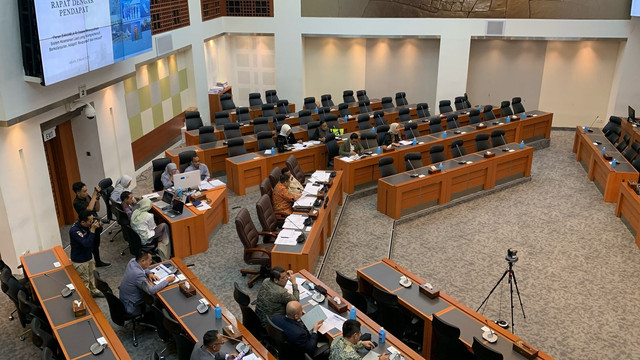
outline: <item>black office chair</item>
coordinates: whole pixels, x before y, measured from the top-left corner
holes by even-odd
[[[259,117],[253,120],[253,131],[256,135],[260,133],[261,132],[270,132],[271,134],[271,128],[269,125],[269,119],[265,117]]]
[[[431,163],[434,163],[433,164],[442,162],[446,160],[446,156],[444,152],[444,146],[440,144],[436,145],[433,145],[430,149],[430,153]]]
[[[311,112],[310,110],[301,110],[298,112],[299,122],[300,120],[300,125],[305,125],[309,123],[310,122],[314,121],[312,117]]]
[[[125,240],[129,245],[129,248],[131,255],[136,256],[143,250],[150,253],[155,256],[157,256],[157,243],[153,242],[143,246],[140,237],[136,231],[132,229],[130,225],[123,225],[122,230],[123,236]]]
[[[638,154],[637,150],[636,152],[637,145],[636,147],[632,146],[628,146],[627,149],[622,152],[623,157],[629,161],[630,162],[632,162]],[[632,144],[634,145],[636,144],[640,145],[640,144],[636,143]]]
[[[423,167],[422,158],[422,154],[419,152],[409,152],[404,155],[405,167],[405,171],[409,171]]]
[[[331,133],[325,137],[325,145],[327,149],[328,159],[328,168],[333,168],[334,164],[334,158],[339,155],[339,146],[335,137],[335,134]]]
[[[336,282],[340,288],[344,299],[346,300],[354,306],[360,311],[364,313],[368,316],[374,318],[377,308],[374,303],[373,299],[358,291],[358,280],[347,277],[339,271],[336,270]]]
[[[404,130],[405,136],[409,141],[409,139],[413,139],[415,137],[419,137],[420,135],[418,129],[417,130],[418,126],[417,122],[409,121],[405,123],[404,124]]]
[[[399,120],[399,122],[403,123],[411,120],[411,117],[409,108],[405,108],[400,108],[398,112]]]
[[[186,111],[185,114],[185,122],[186,130],[188,131],[198,129],[203,126],[203,122],[200,115],[199,111]]]
[[[377,134],[374,132],[368,131],[364,131],[359,134],[360,138],[360,142],[364,149],[370,149],[374,148],[378,146],[377,138]]]
[[[275,104],[279,101],[276,90],[266,90],[265,93],[265,100],[267,103],[271,103]]]
[[[472,348],[474,356],[474,359],[479,360],[503,360],[503,355],[500,353],[492,349],[483,343],[483,341],[474,336],[473,341]]]
[[[149,355],[149,360],[159,360],[160,358],[160,357],[156,351],[152,351]]]
[[[463,96],[458,96],[460,97],[455,97],[454,101],[454,105],[456,110],[461,110],[467,108],[466,103],[466,102]]]
[[[469,110],[469,124],[476,124],[482,122],[482,120],[480,116],[480,112],[478,109],[474,108]]]
[[[370,101],[369,100],[365,100],[363,101],[359,101],[358,104],[360,113],[368,113],[372,111],[372,109],[370,105]]]
[[[353,94],[353,90],[344,90],[343,93],[343,99],[344,103],[350,104],[356,102],[356,100]]]
[[[429,111],[429,107],[427,103],[418,103],[417,106],[417,117],[420,118],[426,118],[430,116],[432,116],[431,115]]]
[[[502,101],[500,107],[501,113],[503,117],[513,115],[513,112],[510,107],[510,103],[507,99],[507,101]]]
[[[263,118],[271,118],[276,115],[276,113],[273,104],[265,104],[261,105],[261,113]]]
[[[18,311],[20,318],[25,320],[26,324],[31,323],[34,318],[38,318],[42,321],[46,321],[46,316],[43,309],[38,305],[34,303],[28,298],[25,290],[21,289],[17,292],[18,306]],[[25,338],[25,335],[33,329],[28,329],[20,335],[20,339],[22,342]],[[41,346],[35,343],[35,338],[32,337],[36,346]]]
[[[187,150],[179,153],[179,166],[178,166],[180,173],[183,173],[187,167],[191,164],[192,158],[196,156],[196,152],[193,150]]]
[[[310,140],[317,140],[317,129],[318,129],[320,125],[320,121],[314,121],[307,123],[307,128],[308,136]]]
[[[192,339],[181,333],[173,334],[173,336],[176,346],[178,360],[190,360],[195,344]]]
[[[405,342],[408,343],[414,342],[416,328],[418,326],[418,321],[412,317],[400,307],[397,295],[374,286],[372,290],[372,296],[378,307],[376,322],[383,326],[389,332]]]
[[[263,105],[263,102],[261,98],[261,94],[259,93],[250,93],[249,96],[249,105],[252,106],[258,106]]]
[[[325,116],[325,121],[330,129],[339,129],[340,127],[338,120],[338,116],[335,114],[330,113]]]
[[[224,126],[224,125],[232,122],[229,116],[229,112],[216,112],[215,115],[214,122],[216,126]]]
[[[121,204],[112,201],[111,205],[112,213],[115,215],[117,224],[121,227],[112,238],[113,239],[120,233],[123,231],[123,226],[127,226],[130,225],[130,220],[127,214],[123,210]],[[121,250],[121,255],[125,255],[125,251],[129,246],[128,245]]]
[[[454,111],[453,110],[453,108],[451,106],[451,101],[449,100],[440,100],[439,103],[439,111],[441,114]]]
[[[366,90],[358,90],[356,93],[358,101],[370,101],[370,100],[367,94]]]
[[[276,104],[276,109],[278,114],[285,115],[289,113],[290,113],[289,103],[288,100],[278,100]]]
[[[113,183],[111,178],[106,178],[99,181],[98,185],[101,189],[100,194],[105,204],[107,217],[105,218],[110,222],[116,219],[114,215],[111,210],[111,194],[114,190]]]
[[[451,146],[451,151],[454,158],[466,155],[466,151],[463,145],[464,141],[461,139],[456,139],[452,141]]]
[[[14,305],[14,310],[11,314],[16,313],[22,328],[26,329],[28,324],[26,316],[21,312],[19,310],[18,294],[20,290],[26,292],[27,288],[16,278],[12,275],[10,267],[5,267],[2,271],[2,276],[1,274],[3,291],[7,295]],[[24,340],[24,335],[29,332],[27,331],[20,335],[21,340]],[[14,320],[13,315],[10,315],[9,320]]]
[[[430,133],[435,133],[444,131],[444,129],[442,125],[441,124],[442,119],[438,116],[433,116],[429,118],[429,125]]]
[[[136,334],[136,327],[137,321],[141,319],[143,315],[132,315],[127,313],[124,305],[120,299],[113,294],[108,292],[103,294],[107,301],[112,322],[119,326],[124,327],[128,321],[132,324],[132,338],[134,347],[137,347],[138,345]]]
[[[606,134],[606,138],[612,143],[610,144],[615,144],[619,139],[621,135],[621,127],[616,127],[618,128],[614,128]]]
[[[94,269],[94,273],[95,283],[97,289],[104,294],[105,293],[113,293],[112,289],[110,287],[107,282],[102,279],[98,271]]]
[[[512,97],[511,105],[514,113],[517,114],[525,112],[525,109],[522,103],[522,101],[520,97],[514,97],[513,99]]]
[[[370,121],[370,118],[368,114],[361,114],[357,116],[358,127],[360,131],[365,130],[371,129],[373,126]]]
[[[330,107],[322,107],[318,108],[318,120],[321,121],[326,119],[327,118],[325,117],[329,115],[331,110]]]
[[[282,125],[286,124],[286,115],[281,114],[277,114],[277,115],[273,117],[273,122],[274,128],[275,128],[277,133],[279,133],[280,129],[281,129]]]
[[[243,124],[248,124],[251,122],[252,118],[248,107],[240,107],[236,108],[236,123]]]
[[[334,104],[332,100],[332,96],[329,94],[323,94],[325,95],[321,95],[321,102],[323,107],[329,107],[334,106]]]
[[[61,353],[60,348],[58,342],[54,337],[45,320],[41,319],[37,317],[33,317],[30,322],[30,326],[32,333],[32,341],[35,346],[41,349],[47,349],[51,352],[52,358],[56,357],[60,357]]]
[[[477,134],[475,139],[476,147],[476,151],[483,151],[488,149],[492,147],[489,141],[489,134],[483,133],[479,134]]]
[[[228,94],[223,94],[219,96],[221,108],[224,110],[230,110],[236,108],[231,95],[231,94],[226,93]]]
[[[388,125],[380,125],[376,127],[377,140],[377,144],[378,146],[382,146],[384,141],[384,139],[389,130],[390,126]]]
[[[388,125],[384,115],[384,111],[377,111],[372,115],[374,115],[373,117],[375,126]]]
[[[640,157],[639,157],[634,160],[633,160],[631,164],[636,170],[640,172]]]
[[[628,147],[630,139],[630,135],[629,134],[625,134],[623,137],[623,140],[619,141],[620,142],[616,145],[616,149],[620,152],[624,151],[626,147],[627,148]]]
[[[395,96],[396,105],[399,107],[402,106],[408,105],[408,102],[406,98],[406,93],[404,92],[397,92]]]
[[[460,339],[460,332],[459,328],[442,320],[435,314],[433,314],[432,329],[435,339],[433,347],[433,353],[435,360],[447,360],[452,359],[469,360],[473,360],[473,354],[470,353]]]
[[[347,117],[352,116],[352,115],[349,109],[349,105],[346,103],[340,103],[338,106],[338,110],[341,118],[342,117],[347,116]]]
[[[484,121],[488,121],[496,119],[495,115],[493,112],[493,106],[491,105],[485,105],[483,108],[483,115]]]
[[[394,100],[390,97],[383,97],[381,100],[382,108],[385,109],[389,109],[394,108],[393,101]]]
[[[468,95],[465,91],[464,96],[464,97],[466,105],[467,108],[471,108],[472,106],[470,101],[468,97]]]
[[[460,125],[458,121],[458,115],[454,113],[447,115],[447,127],[449,130],[454,129],[460,127]]]
[[[228,156],[231,157],[245,154],[248,152],[247,151],[244,144],[244,139],[242,138],[235,138],[228,140]]]
[[[235,138],[239,138],[242,137],[242,133],[240,129],[240,124],[235,122],[231,122],[233,123],[228,123],[224,125],[224,130],[225,139],[228,140]]]
[[[281,173],[281,169],[277,166],[275,166],[272,170],[269,175],[269,179],[272,187],[275,187],[279,181],[279,180]]]
[[[315,97],[308,97],[304,98],[304,105],[303,103],[304,109],[310,110],[313,110],[317,108]]]
[[[611,116],[608,123],[603,127],[602,131],[605,135],[605,136],[613,129],[621,127],[622,122],[621,118],[620,118],[616,116]]]
[[[397,174],[397,171],[393,163],[393,158],[391,157],[382,157],[379,161],[379,167],[380,177],[382,178],[393,175]]]
[[[290,170],[292,176],[296,178],[300,183],[300,184],[304,184],[305,182],[305,174],[298,162],[296,157],[294,155],[290,155],[287,159],[285,163],[286,163],[286,167]]]
[[[273,208],[271,197],[267,194],[263,194],[256,203],[256,212],[262,228],[263,238],[263,243],[274,243],[277,237],[285,218],[282,216],[277,216]],[[265,178],[263,181],[268,179]]]
[[[239,270],[243,276],[249,274],[254,276],[247,281],[250,289],[258,279],[268,276],[271,260],[271,250],[274,244],[258,244],[259,236],[264,234],[257,231],[249,213],[246,208],[242,208],[236,216],[235,221],[236,229],[238,236],[244,247],[244,262],[248,265],[260,265],[260,270],[244,269]]]
[[[217,140],[217,138],[215,134],[215,128],[212,126],[203,126],[199,128],[199,144],[201,144],[218,141]]]
[[[271,131],[263,131],[257,134],[258,148],[259,151],[262,151],[275,148],[275,143]]]
[[[260,319],[250,305],[251,300],[249,295],[240,288],[237,282],[234,282],[234,291],[233,293],[234,299],[241,309],[242,317],[242,324],[255,336],[261,341],[263,341],[268,338],[267,330],[262,325]]]
[[[304,351],[300,348],[291,344],[287,340],[286,335],[282,329],[278,327],[272,322],[270,318],[267,318],[266,330],[270,338],[273,342],[276,348],[278,354],[277,358],[280,360],[296,360],[305,359],[305,355]]]
[[[50,349],[46,347],[42,349],[42,355],[41,359],[44,360],[52,360],[56,359],[53,351]]]
[[[501,129],[496,129],[498,130],[493,130],[491,133],[491,139],[492,147],[496,147],[506,145],[507,142],[505,136],[505,131]]]

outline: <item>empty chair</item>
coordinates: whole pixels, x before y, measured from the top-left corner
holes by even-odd
[[[429,119],[429,125],[430,133],[435,133],[444,131],[444,129],[441,124],[441,118],[438,116],[434,116]]]
[[[307,124],[307,128],[308,136],[310,140],[317,140],[317,130],[321,123],[320,121],[312,121]]]
[[[250,93],[249,96],[249,105],[252,106],[258,106],[263,104],[263,102],[261,98],[261,94],[259,93]]]
[[[525,109],[523,105],[520,97],[514,97],[513,99],[512,97],[511,105],[514,113],[517,114],[525,112]]]
[[[449,100],[440,100],[439,103],[439,112],[442,113],[452,112],[453,110],[451,106],[451,101]]]
[[[339,146],[335,137],[335,134],[331,133],[328,133],[325,139],[325,145],[327,149],[328,157],[328,166],[329,168],[333,168],[334,164],[334,158],[339,155]]]
[[[262,117],[271,118],[276,115],[275,108],[274,110],[273,104],[263,104],[261,107],[261,109]]]
[[[633,160],[631,164],[632,164],[632,165],[636,170],[640,172],[640,157],[639,157],[634,160]]]
[[[231,120],[228,112],[216,112],[215,115],[214,121],[215,125],[223,125],[229,123],[231,123]]]
[[[364,100],[366,101],[359,101],[359,103],[358,104],[360,113],[368,113],[372,111],[369,100]]]
[[[383,97],[381,100],[381,102],[383,109],[387,109],[394,108],[393,101],[394,100],[390,97]]]
[[[203,126],[203,122],[200,116],[200,115],[199,111],[186,111],[185,114],[185,122],[186,130],[188,131],[198,129]]]
[[[409,329],[412,319],[404,313],[399,304],[397,295],[374,286],[372,290],[372,296],[378,308],[376,319],[377,322],[384,327],[386,331],[405,341],[404,335]]]
[[[411,121],[404,123],[404,129],[405,137],[408,139],[412,139],[416,137],[420,136],[418,129],[417,131],[418,124],[412,121]]]
[[[439,360],[457,359],[466,360],[470,360],[474,358],[460,339],[460,330],[459,328],[440,319],[437,315],[433,314],[432,329],[435,339],[433,351],[434,359]]]
[[[378,146],[377,138],[377,134],[373,132],[370,131],[360,132],[360,141],[362,146],[366,149],[370,149]]]
[[[241,124],[245,124],[250,122],[252,119],[248,107],[238,107],[236,110],[236,122]]]
[[[383,111],[376,111],[373,115],[375,126],[387,125],[388,124],[385,118],[384,113]]]
[[[192,159],[196,156],[196,152],[193,150],[187,150],[179,153],[179,166],[178,166],[181,173],[183,173],[187,167],[191,164]]]
[[[451,149],[453,157],[458,157],[466,155],[466,151],[464,147],[463,146],[463,140],[461,139],[457,139],[452,141],[451,145]]]
[[[502,101],[500,107],[501,112],[502,116],[508,116],[513,115],[513,112],[510,107],[510,102],[508,101]]]
[[[629,134],[625,134],[623,137],[623,141],[622,139],[616,146],[616,149],[620,152],[624,151],[624,150],[629,144],[630,136]]]
[[[237,282],[234,282],[234,294],[233,292],[234,299],[241,309],[242,317],[242,323],[250,332],[260,340],[265,339],[268,335],[265,328],[263,327],[259,318],[255,312],[250,306],[251,300],[249,294],[241,290]]]
[[[343,91],[343,99],[344,103],[350,104],[351,103],[355,103],[356,101],[355,97],[354,99],[353,91],[351,90],[347,90]]]
[[[360,311],[370,316],[375,313],[376,309],[371,298],[369,302],[367,296],[359,292],[358,291],[358,280],[347,277],[339,271],[336,270],[336,282],[339,286],[341,290],[343,298],[356,307]]]
[[[272,170],[269,175],[269,179],[272,187],[275,187],[279,181],[279,180],[281,173],[281,169],[277,166],[275,166]]]
[[[349,105],[346,103],[342,103],[338,105],[338,107],[339,113],[341,117],[347,116],[351,116],[352,115],[349,109]]]
[[[401,122],[405,122],[411,120],[410,109],[405,107],[406,108],[400,108],[398,113],[399,115],[399,121]]]
[[[467,108],[466,103],[466,102],[463,96],[458,96],[460,97],[455,97],[454,102],[454,106],[456,110],[461,110]]]
[[[317,108],[315,97],[308,97],[304,98],[304,109],[313,110]]]
[[[314,121],[311,114],[311,111],[307,110],[301,110],[298,112],[299,122],[300,120],[300,125],[305,125],[310,122]]]
[[[242,137],[242,134],[240,130],[240,124],[238,123],[228,123],[224,125],[224,130],[225,139],[229,140],[235,138]]]
[[[439,144],[435,145],[430,148],[430,153],[431,163],[438,163],[446,160],[446,157],[444,153],[444,146]]]
[[[367,95],[366,90],[358,90],[357,93],[357,98],[359,102],[362,101],[370,101],[369,97]]]
[[[244,145],[244,139],[240,137],[241,138],[237,138],[229,139],[228,142],[228,156],[231,157],[239,155],[245,154],[247,151]]]
[[[338,120],[338,115],[330,113],[326,115],[324,120],[329,128],[330,129],[336,129],[340,128],[340,126]]]
[[[377,145],[379,146],[383,145],[384,141],[384,139],[389,130],[390,126],[388,125],[380,125],[376,127],[377,141]]]
[[[482,122],[482,120],[480,116],[480,112],[478,109],[474,108],[469,110],[469,123],[472,124],[476,124]]]
[[[483,151],[492,147],[489,141],[489,135],[485,133],[480,133],[482,134],[477,134],[475,139],[477,152],[478,151]]]
[[[265,101],[268,103],[276,104],[279,101],[276,90],[266,90],[265,93]]]
[[[47,331],[46,320],[36,317],[33,317],[30,322],[30,325],[32,333],[32,341],[37,347],[51,351],[52,355],[59,352],[59,347],[58,343],[51,332]]]
[[[224,110],[230,110],[236,108],[236,107],[232,99],[232,98],[231,94],[226,93],[219,96],[221,108]]]
[[[263,194],[256,203],[256,210],[258,218],[262,228],[263,236],[263,243],[272,243],[276,240],[277,234],[279,230],[278,222],[278,218],[273,208],[271,197],[267,194]],[[284,218],[280,221],[283,222]]]
[[[261,270],[240,269],[242,276],[249,274],[254,275],[248,282],[250,289],[256,281],[262,277],[267,276],[271,261],[271,250],[274,244],[258,244],[260,234],[255,227],[248,210],[243,207],[236,216],[235,221],[237,234],[244,248],[244,262],[248,265],[259,265]]]
[[[215,128],[212,126],[203,126],[199,128],[199,143],[202,144],[217,141],[217,138],[215,134]]]
[[[257,134],[258,146],[258,150],[261,151],[269,149],[275,148],[275,143],[273,139],[273,134],[269,131],[262,131]]]
[[[136,325],[138,320],[142,318],[142,314],[138,315],[132,315],[127,313],[124,305],[120,299],[111,293],[105,293],[104,295],[107,301],[109,309],[111,320],[117,325],[124,327],[128,321],[132,323],[132,335],[133,345],[136,346],[138,345],[136,334]]]
[[[630,162],[632,162],[634,158],[638,155],[638,150],[640,150],[640,143],[638,143],[634,142],[631,146],[627,147],[627,149],[622,152],[622,155]]]
[[[318,108],[318,120],[325,120],[326,116],[329,115],[331,110],[330,107],[322,107]]]
[[[360,131],[370,129],[373,127],[370,121],[370,119],[369,115],[365,114],[360,114],[357,119],[358,123],[358,127]]]
[[[334,104],[332,100],[332,96],[329,94],[323,94],[325,95],[321,95],[321,103],[323,107],[329,107],[334,106]]]
[[[404,155],[405,164],[405,171],[408,171],[413,170],[419,168],[423,166],[422,160],[422,156],[420,152],[409,152]]]
[[[282,114],[285,115],[291,112],[290,111],[288,100],[278,100],[276,104],[277,112],[278,114]]]
[[[161,181],[161,174],[165,171],[166,165],[170,163],[172,159],[166,158],[156,159],[152,160],[152,169],[153,169],[152,173],[153,179],[154,191],[163,191],[164,187]]]
[[[608,123],[604,126],[602,130],[605,135],[605,136],[612,130],[621,126],[622,122],[621,118],[620,118],[616,116],[611,116]]]
[[[382,178],[388,176],[394,175],[398,172],[397,171],[393,163],[393,158],[391,157],[382,157],[379,161],[379,167],[380,177]],[[386,325],[382,325],[385,326],[386,328]]]
[[[271,185],[271,181],[269,177],[265,177],[261,182],[259,186],[260,191],[261,195],[267,195],[271,198],[273,191],[273,186]]]
[[[404,92],[397,92],[395,96],[396,105],[399,107],[401,106],[408,105],[408,102],[406,98],[406,93]]]
[[[483,343],[483,341],[474,336],[473,338],[472,351],[473,349],[474,358],[477,360],[502,360],[503,356],[501,353],[497,352]]]
[[[100,292],[105,293],[113,293],[112,289],[110,287],[107,282],[102,279],[98,271],[94,269],[94,275],[96,287]]]
[[[496,129],[498,130],[493,130],[491,133],[491,139],[492,147],[496,147],[506,145],[507,142],[504,135],[505,135],[505,131],[501,129]]]
[[[286,161],[286,165],[287,167],[290,171],[292,176],[297,179],[300,183],[300,184],[304,184],[305,182],[305,175],[297,160],[297,159],[294,155],[290,155],[287,159]]]
[[[491,105],[487,105],[483,107],[483,115],[484,121],[488,121],[493,120],[496,118],[493,112],[493,106]]]
[[[466,105],[466,108],[471,108],[472,106],[468,97],[468,94],[465,92],[463,96],[464,96],[465,101]]]
[[[450,129],[454,129],[460,127],[460,125],[458,122],[458,115],[454,113],[452,114],[448,114],[447,117],[447,128]]]
[[[258,134],[261,132],[271,132],[271,129],[269,125],[269,119],[265,117],[260,117],[253,120],[253,128],[254,134]]]
[[[418,103],[417,106],[417,114],[418,118],[425,118],[430,116],[429,107],[427,103]]]

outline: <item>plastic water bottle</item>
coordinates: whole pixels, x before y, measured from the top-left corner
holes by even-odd
[[[372,134],[373,133],[375,133],[375,129],[373,126],[371,129]]]
[[[354,320],[356,320],[356,308],[352,306],[350,310],[349,317],[349,319]]]
[[[443,131],[443,138],[446,138],[447,136],[447,132],[445,131]]]
[[[614,169],[617,163],[615,158],[614,158],[611,163],[611,164]]]
[[[272,147],[271,150],[271,155],[273,155],[277,152],[275,152],[275,147]]]
[[[344,117],[344,122],[347,122],[348,121],[348,117],[346,114]]]
[[[442,171],[443,170],[443,166],[441,162],[438,166],[439,170]]]
[[[588,131],[588,127],[586,124],[584,127],[584,133],[587,133]]]
[[[183,193],[182,189],[178,189],[177,193],[177,197],[180,198],[182,198],[182,191]]]
[[[318,114],[318,108],[316,108],[318,107],[314,108],[314,113],[317,114]]]
[[[510,123],[511,119],[511,116],[510,115],[506,117],[506,123]]]
[[[523,112],[521,116],[522,121],[523,120],[526,119],[526,113]]]
[[[386,340],[386,333],[384,329],[384,328],[381,327],[378,333],[379,338],[379,342],[380,344],[384,344]]]
[[[412,143],[412,145],[416,146],[415,145],[417,144],[417,140],[416,137],[414,137]]]
[[[482,106],[480,105],[479,104],[478,109],[481,113],[482,111]]]
[[[219,305],[220,304],[216,304],[215,311],[215,317],[216,319],[220,319],[222,318],[222,314],[221,309]]]
[[[604,157],[606,151],[605,147],[603,147],[601,151],[601,153]]]
[[[381,148],[381,146],[378,146],[377,149],[377,155],[380,155],[382,151]]]
[[[522,140],[519,147],[521,149],[523,149],[525,144],[524,145],[524,141]]]

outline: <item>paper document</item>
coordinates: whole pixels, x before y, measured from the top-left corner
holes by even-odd
[[[159,280],[154,281],[154,284],[157,284],[164,280],[169,276],[172,275],[172,271],[171,273],[168,268],[162,264],[161,264],[150,270],[151,272],[157,276],[158,276]],[[173,283],[175,283],[179,281],[178,277],[176,277]]]
[[[401,140],[400,143],[402,145],[411,145],[412,143],[412,141],[408,140]]]
[[[272,153],[271,149],[268,149],[264,151],[264,154],[267,155],[271,155]]]
[[[305,142],[302,144],[307,144],[309,146],[313,145],[317,145],[321,144],[321,141],[315,140],[312,140]]]
[[[330,180],[330,172],[320,171],[316,171],[311,175],[311,179],[318,182],[326,182]]]
[[[364,360],[378,360],[380,354],[372,350],[371,350],[361,359]]]
[[[252,353],[243,357],[243,360],[260,360],[260,358],[259,357],[254,354],[256,353]]]
[[[315,324],[319,321],[324,320],[327,318],[325,314],[321,309],[321,306],[317,306],[306,312],[301,318],[306,328],[310,331],[312,330]]]
[[[341,330],[343,324],[346,320],[345,318],[339,315],[324,307],[321,307],[322,311],[324,312],[327,317],[324,322],[322,326],[319,330],[320,333],[324,334],[332,329],[336,329]]]
[[[207,204],[208,203],[203,202],[198,206],[195,208],[199,209],[197,210],[204,211],[212,208]]]
[[[283,225],[283,229],[291,229],[307,231],[305,228],[304,221],[309,217],[307,216],[295,214],[292,214],[287,217]]]
[[[213,179],[209,181],[201,181],[200,188],[203,190],[207,190],[215,188],[220,186],[224,186],[227,185],[223,182],[217,179]]]
[[[299,299],[302,300],[309,296],[311,296],[311,292],[301,285],[307,280],[299,276],[296,276],[296,283],[298,286],[299,295]],[[291,281],[289,280],[285,286],[285,289],[291,294],[293,294],[293,290]]]
[[[323,186],[321,185],[315,185],[312,183],[307,183],[303,191],[304,193],[316,196],[319,190],[321,190]]]
[[[142,195],[143,198],[146,198],[150,200],[158,198],[160,198],[160,195],[157,193],[152,193],[150,194]]]
[[[349,156],[345,156],[340,158],[341,160],[346,162],[350,162],[354,161],[354,158]]]
[[[281,230],[275,242],[276,245],[296,245],[297,243],[297,238],[303,233],[300,231],[288,229],[284,229],[282,230]]]
[[[305,148],[304,144],[296,143],[291,145],[294,149],[294,151],[297,150],[301,150]]]
[[[316,199],[316,197],[312,196],[304,196],[295,201],[294,206],[307,207],[311,207],[315,201]]]

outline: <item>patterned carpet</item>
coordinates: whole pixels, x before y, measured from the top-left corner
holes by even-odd
[[[557,359],[633,359],[640,353],[640,314],[637,310],[639,279],[632,274],[640,273],[640,252],[630,232],[614,214],[615,204],[603,203],[601,192],[587,179],[585,171],[575,160],[571,150],[574,132],[552,131],[551,147],[535,151],[531,181],[421,217],[396,224],[391,249],[391,258],[473,309],[479,305],[508,266],[504,258],[509,247],[518,249],[519,260],[514,267],[527,318],[523,319],[519,307],[515,308],[516,334]],[[356,269],[388,256],[394,221],[376,211],[376,194],[366,193],[348,197],[319,278],[336,290],[335,269],[354,277]],[[191,269],[233,313],[241,316],[232,296],[233,282],[237,282],[255,298],[259,285],[249,290],[238,269],[246,267],[242,260],[242,247],[236,235],[233,219],[241,207],[247,207],[259,228],[254,206],[260,192],[256,188],[241,198],[229,192],[230,222],[220,227],[213,235],[207,252],[183,260],[196,265]],[[0,322],[0,328],[3,334],[0,345],[14,359],[38,359],[39,353],[29,341],[19,342],[18,336],[22,329],[17,321],[8,322],[5,317]],[[125,244],[120,234],[112,244],[105,233],[102,247],[105,259],[112,262],[113,266],[99,272],[116,289],[129,256],[118,255]],[[139,347],[133,348],[130,329],[112,325],[133,358],[142,359],[153,349],[158,351],[164,347],[152,330],[139,329]],[[509,290],[504,280],[489,301],[484,313],[487,317],[509,320]],[[139,176],[135,195],[143,194],[151,189],[150,170]],[[7,315],[13,308],[6,296],[1,296],[0,307]],[[98,303],[108,317],[107,302],[100,298]],[[64,244],[68,243],[65,227],[62,231]],[[172,352],[166,359],[176,359]],[[318,273],[320,261],[313,270]]]

